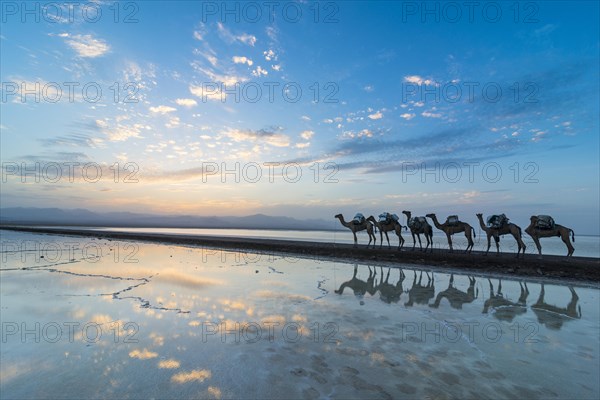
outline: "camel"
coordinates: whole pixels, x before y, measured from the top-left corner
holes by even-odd
[[[390,219],[390,223],[385,224],[381,223],[372,216],[369,216],[366,221],[370,221],[380,232],[380,249],[383,244],[383,234],[385,233],[386,238],[388,243],[388,248],[392,248],[391,247],[389,239],[388,232],[393,230],[399,238],[399,243],[398,250],[402,250],[401,249],[405,241],[401,234],[402,229],[402,225],[397,221]]]
[[[356,232],[361,231],[366,229],[369,236],[369,241],[367,247],[371,244],[371,241],[373,241],[373,246],[375,247],[376,238],[373,232],[373,226],[370,222],[366,220],[360,224],[356,224],[352,221],[346,222],[342,214],[338,214],[334,217],[339,219],[342,225],[346,227],[352,231],[354,238],[354,247],[357,247],[357,239]]]
[[[405,278],[405,276],[401,268],[399,271],[400,273],[398,282],[394,286],[388,282],[389,280],[391,268],[388,268],[388,272],[384,282],[383,280],[378,286],[380,294],[380,299],[384,302],[389,304],[398,302],[403,292],[402,284]],[[381,269],[381,279],[383,279],[383,270]]]
[[[547,304],[544,299],[545,295],[545,288],[543,283],[542,283],[539,297],[536,303],[530,306],[531,308],[537,316],[539,322],[551,329],[557,330],[561,328],[564,321],[570,319],[581,319],[581,306],[577,307],[577,305],[579,298],[572,286],[568,287],[571,293],[571,300],[565,308],[561,308],[556,306]]]
[[[422,270],[420,273],[419,280],[417,284],[417,276],[416,271],[413,270],[414,275],[413,284],[411,288],[408,292],[409,297],[409,301],[404,304],[406,307],[413,306],[415,302],[418,304],[428,304],[429,300],[435,296],[434,275],[430,276],[426,271],[426,275],[428,279],[427,285],[422,285]]]
[[[517,302],[513,302],[505,298],[502,292],[502,283],[500,279],[499,282],[498,289],[495,295],[492,281],[488,279],[490,290],[490,297],[485,301],[482,313],[488,313],[489,308],[495,309],[494,317],[503,321],[512,322],[515,316],[523,314],[527,312],[526,301],[529,294],[529,291],[526,283],[522,284],[519,281],[520,291],[520,296]]]
[[[413,225],[410,229],[413,240],[413,246],[412,251],[416,250],[415,249],[416,245],[415,234],[418,239],[421,251],[423,251],[420,235],[424,234],[425,238],[427,241],[427,245],[425,251],[425,253],[431,244],[431,251],[433,251],[433,238],[432,240],[433,232],[432,227],[425,220],[425,223],[418,226]],[[411,218],[411,211],[402,211],[402,213],[406,215],[408,222]]]
[[[530,225],[525,230],[532,238],[538,250],[539,256],[542,256],[540,241],[539,243],[539,238],[560,236],[565,245],[567,246],[568,252],[567,256],[572,256],[574,249],[569,239],[569,233],[575,243],[574,231],[571,229],[558,224],[555,224],[553,229],[541,229],[537,228],[538,216],[530,216]]]
[[[342,283],[339,289],[333,291],[337,294],[343,294],[345,288],[348,287],[352,289],[354,293],[357,297],[363,297],[365,293],[370,293],[368,294],[373,295],[376,293],[376,289],[374,283],[376,275],[376,269],[371,270],[370,266],[368,267],[369,271],[369,276],[366,282],[363,280],[357,278],[358,264],[354,264],[354,270],[353,277],[348,281]]]
[[[465,253],[470,253],[474,245],[474,242],[472,237],[476,237],[474,230],[470,224],[460,221],[455,225],[448,225],[447,223],[441,224],[439,223],[435,214],[431,213],[426,215],[426,217],[431,218],[435,226],[446,234],[450,250],[450,252],[453,252],[453,249],[451,236],[456,233],[464,232],[468,242],[467,248],[465,249]]]
[[[491,246],[491,238],[493,235],[497,250],[497,255],[500,255],[499,249],[499,245],[500,237],[507,234],[511,234],[515,239],[518,245],[517,258],[518,258],[522,248],[523,256],[524,256],[526,247],[522,240],[522,232],[520,227],[513,223],[505,223],[502,227],[498,228],[487,227],[484,222],[482,214],[478,213],[476,215],[479,221],[481,229],[486,232],[487,238],[487,249],[484,255],[487,255]]]
[[[443,298],[447,298],[450,303],[451,307],[455,309],[462,309],[463,304],[472,302],[476,299],[478,295],[478,290],[475,294],[475,283],[476,281],[474,277],[468,277],[470,285],[466,292],[460,291],[454,287],[454,276],[455,275],[451,274],[449,284],[447,289],[441,292],[439,292],[433,304],[429,304],[430,307],[435,308],[439,308],[440,303]]]

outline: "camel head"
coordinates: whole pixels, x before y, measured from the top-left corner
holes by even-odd
[[[335,218],[342,218],[342,214],[338,214],[333,217]]]
[[[425,215],[427,216],[425,217],[430,218],[434,218],[436,216],[435,213],[430,213]]]
[[[533,225],[534,224],[538,221],[538,217],[536,216],[532,216],[530,217],[530,221]]]
[[[476,216],[478,217],[482,217],[483,214],[481,213],[477,213]]]
[[[404,211],[401,212],[407,216],[412,213],[409,211],[404,210]]]

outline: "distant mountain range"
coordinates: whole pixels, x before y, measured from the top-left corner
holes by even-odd
[[[261,214],[239,217],[229,217],[186,215],[160,215],[125,212],[111,212],[101,213],[83,209],[35,208],[14,207],[14,208],[0,208],[0,224],[80,226],[109,227],[145,227],[168,228],[215,228],[248,229],[282,229],[305,230],[329,230],[342,228],[332,222],[321,219],[309,219],[303,220],[282,216],[269,216]]]

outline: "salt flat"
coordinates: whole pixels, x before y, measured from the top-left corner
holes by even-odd
[[[535,280],[463,275],[436,270],[433,266],[398,265],[394,268],[308,257],[225,250],[204,247],[3,231],[2,241],[20,244],[20,250],[2,253],[0,279],[2,333],[1,398],[385,398],[396,397],[505,398],[598,398],[600,315],[598,289],[576,285],[568,286]]]

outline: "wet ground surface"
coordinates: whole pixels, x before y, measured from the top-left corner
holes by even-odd
[[[243,251],[260,251],[268,253],[279,253],[298,254],[317,259],[327,258],[361,262],[404,263],[460,269],[472,273],[488,273],[519,277],[530,277],[554,279],[563,282],[571,280],[588,282],[597,286],[600,282],[600,258],[572,257],[548,255],[540,256],[528,254],[524,257],[517,258],[514,254],[501,253],[497,255],[493,253],[486,255],[482,252],[473,251],[469,254],[457,250],[451,253],[447,250],[435,249],[431,252],[411,251],[408,247],[399,252],[395,247],[389,248],[383,247],[367,248],[364,244],[357,247],[347,244],[265,239],[199,236],[170,236],[162,234],[114,232],[106,231],[101,232],[85,230],[80,231],[50,228],[16,227],[7,229],[28,232],[41,232],[57,234],[67,233],[75,236],[114,239],[125,239],[177,244],[213,247]]]
[[[433,265],[419,266],[399,263],[390,269],[367,262],[346,263],[338,260],[172,244],[4,231],[0,279],[2,335],[0,373],[0,398],[325,398],[598,398],[600,366],[600,292],[588,283],[565,285],[542,278],[519,279],[439,269]]]

